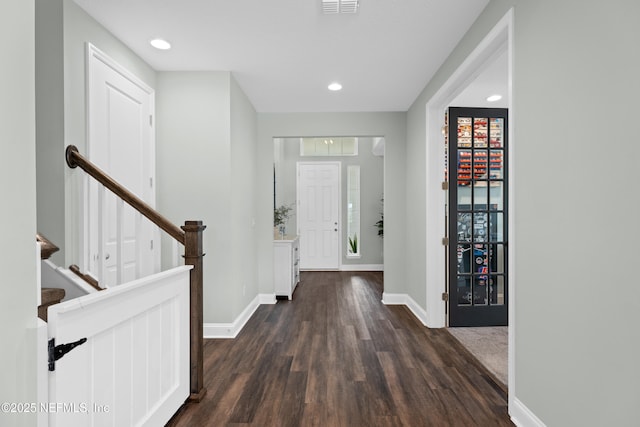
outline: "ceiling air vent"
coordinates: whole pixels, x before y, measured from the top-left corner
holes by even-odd
[[[340,12],[343,13],[356,13],[358,8],[359,2],[359,0],[341,0],[340,3]]]
[[[339,0],[322,0],[322,5],[323,13],[326,14],[334,14],[339,13]]]
[[[356,13],[359,5],[359,0],[322,0],[322,9],[324,14],[350,13]]]

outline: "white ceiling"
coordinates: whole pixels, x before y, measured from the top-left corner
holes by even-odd
[[[322,15],[321,0],[74,0],[79,5],[156,70],[204,70],[231,71],[258,112],[305,112],[406,111],[486,5],[489,0],[362,0],[357,14]],[[170,41],[174,47],[168,51],[158,51],[148,45],[149,39],[161,37]],[[344,86],[341,92],[329,92],[326,86],[333,81],[338,81]]]
[[[508,92],[508,59],[506,50],[496,58],[485,64],[482,70],[478,70],[480,74],[451,102],[451,106],[464,107],[508,108],[509,93]],[[489,102],[485,99],[492,94],[497,94],[502,96],[501,100],[494,102]]]

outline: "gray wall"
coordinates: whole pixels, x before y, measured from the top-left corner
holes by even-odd
[[[155,71],[113,36],[71,0],[36,0],[36,59],[37,139],[36,143],[38,172],[37,176],[38,194],[38,230],[61,248],[60,253],[54,255],[53,261],[60,265],[79,264],[81,255],[78,246],[77,224],[81,223],[79,212],[80,172],[67,168],[64,157],[65,147],[70,144],[76,145],[82,154],[86,154],[85,64],[86,42],[92,43],[150,86],[155,88]]]
[[[73,0],[63,0],[64,38],[64,141],[55,141],[56,146],[62,142],[62,147],[56,147],[54,152],[60,151],[60,157],[54,156],[50,166],[56,170],[63,168],[66,179],[64,200],[61,196],[59,201],[65,203],[65,266],[79,262],[82,255],[78,244],[77,225],[82,222],[79,213],[79,197],[80,171],[68,169],[64,160],[64,148],[70,144],[76,145],[82,154],[87,154],[86,133],[86,116],[85,55],[86,43],[90,42],[151,87],[155,89],[155,71],[73,2]]]
[[[373,137],[359,137],[358,142],[358,156],[324,157],[300,157],[300,138],[288,138],[280,139],[282,159],[280,165],[276,164],[277,183],[276,188],[276,205],[293,205],[292,215],[296,215],[296,188],[297,184],[296,173],[296,162],[301,161],[340,161],[342,165],[342,229],[341,244],[342,256],[341,263],[345,265],[383,265],[383,240],[377,235],[378,229],[374,225],[379,219],[383,206],[381,200],[383,196],[384,170],[384,158],[373,155],[372,151]],[[347,258],[347,187],[347,169],[348,165],[360,165],[361,198],[360,230],[358,238],[361,258]],[[286,231],[290,234],[295,234],[297,216],[292,216],[288,222]]]
[[[231,241],[233,236],[230,231],[231,213],[231,193],[230,176],[231,170],[230,127],[230,72],[159,72],[158,77],[158,88],[156,101],[157,115],[157,141],[156,146],[158,189],[157,201],[158,209],[176,224],[183,224],[185,220],[202,220],[207,227],[204,233],[204,316],[205,322],[229,322],[232,318],[231,305],[227,303],[232,297],[231,278]]]
[[[628,0],[613,0],[605,3],[595,2],[542,0],[537,2],[518,1],[515,14],[514,119],[517,245],[516,276],[518,288],[516,366],[518,374],[517,396],[550,425],[632,425],[638,422],[640,371],[637,362],[640,358],[640,303],[637,297],[637,240],[640,236],[640,229],[631,212],[640,211],[640,192],[624,190],[634,183],[640,151],[639,139],[627,125],[637,123],[640,67],[638,18],[640,14],[640,3]]]
[[[257,245],[257,190],[255,184],[257,177],[256,170],[257,136],[257,114],[251,103],[237,83],[235,78],[231,75],[231,123],[230,127],[231,137],[231,184],[232,188],[231,199],[231,228],[233,237],[230,241],[232,249],[232,263],[233,273],[230,285],[234,288],[233,309],[233,320],[241,313],[258,294]]]
[[[207,227],[204,233],[204,323],[232,323],[258,294],[255,234],[256,207],[255,170],[255,156],[257,135],[256,112],[229,72],[159,72],[158,76],[157,107],[157,145],[158,209],[176,224],[192,219],[202,220]],[[164,256],[165,265],[170,261]]]
[[[78,242],[77,225],[81,219],[79,202],[82,172],[68,168],[64,160],[64,148],[70,144],[77,145],[81,153],[86,153],[85,60],[86,43],[90,42],[132,73],[156,90],[157,118],[156,122],[157,158],[157,209],[178,225],[189,219],[202,219],[208,227],[205,233],[205,322],[231,322],[257,294],[256,246],[253,242],[255,211],[254,166],[257,125],[255,111],[229,72],[181,73],[160,73],[158,79],[162,84],[160,90],[156,86],[156,72],[93,19],[71,0],[38,0],[38,18],[43,24],[38,33],[37,59],[44,72],[38,74],[38,177],[39,229],[61,247],[61,253],[54,261],[60,265],[79,263],[82,256]],[[163,235],[163,265],[168,265],[172,247],[169,238]]]
[[[0,284],[0,336],[3,341],[0,356],[0,402],[36,402],[35,356],[36,344],[34,332],[36,323],[37,290],[35,244],[36,220],[35,123],[34,2],[21,0],[3,1],[3,11],[0,15],[0,54],[5,61],[0,69],[0,173],[0,193],[2,200],[0,211],[0,221],[3,225],[3,243],[0,247],[0,269],[2,273]],[[35,414],[8,414],[0,411],[0,425],[36,426]]]
[[[386,148],[384,162],[385,227],[384,250],[385,276],[385,292],[399,293],[405,285],[404,267],[405,247],[404,207],[405,203],[405,182],[404,171],[406,114],[398,112],[374,113],[258,113],[259,143],[257,149],[257,181],[256,185],[258,197],[258,266],[259,288],[261,293],[273,293],[273,156],[274,152],[273,137],[312,137],[320,135],[339,135],[384,136],[386,141]]]
[[[37,219],[38,229],[50,240],[60,247],[60,251],[54,254],[51,260],[58,264],[64,262],[65,245],[64,208],[64,169],[62,164],[64,139],[64,84],[63,11],[63,0],[35,0],[36,68],[36,162],[38,171],[37,178]]]
[[[640,4],[634,1],[616,0],[607,3],[545,0],[529,1],[493,0],[408,112],[407,183],[418,196],[407,200],[407,225],[424,224],[424,176],[425,104],[475,46],[514,3],[513,154],[514,225],[516,302],[515,307],[515,389],[509,392],[548,426],[637,425],[640,346],[640,304],[637,299],[636,244],[640,229],[632,214],[640,209],[640,193],[616,190],[633,184],[640,145],[629,124],[636,123],[636,104],[640,96],[637,18],[640,14]],[[414,259],[407,268],[407,290],[416,301],[423,301],[424,274]],[[422,257],[425,245],[424,239],[409,240],[409,252]]]

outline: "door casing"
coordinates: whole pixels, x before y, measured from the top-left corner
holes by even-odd
[[[441,242],[445,232],[445,193],[442,189],[442,168],[444,156],[444,136],[442,135],[443,113],[450,103],[479,73],[483,65],[506,50],[508,55],[508,79],[509,139],[510,143],[509,164],[513,165],[514,153],[518,144],[513,135],[513,123],[516,112],[513,106],[512,84],[513,68],[513,41],[514,11],[512,7],[477,46],[426,104],[426,148],[425,152],[426,176],[426,228],[428,232],[426,238],[426,260],[425,264],[426,286],[426,309],[421,319],[425,325],[431,328],[441,328],[447,326],[446,304],[441,295],[445,292],[446,276],[445,249]],[[509,325],[508,386],[509,390],[515,390],[516,384],[515,359],[515,327],[516,323],[515,250],[517,236],[515,232],[515,210],[513,202],[509,206],[509,229],[510,243],[508,251],[509,267],[508,285],[509,303]],[[514,200],[515,186],[511,177],[509,184],[509,200]],[[509,411],[512,412],[515,406],[513,393],[509,393]],[[509,177],[515,176],[509,171]]]

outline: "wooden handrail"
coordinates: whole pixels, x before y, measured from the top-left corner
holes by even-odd
[[[203,375],[203,268],[202,260],[204,255],[202,234],[206,226],[200,221],[185,221],[185,225],[181,228],[176,226],[135,195],[125,188],[80,154],[76,146],[70,145],[66,149],[66,162],[70,168],[79,167],[171,236],[185,247],[185,264],[193,266],[190,273],[190,401],[200,402],[205,394]]]
[[[36,233],[36,241],[41,244],[41,259],[43,260],[47,259],[54,253],[60,249],[43,235],[39,233]]]
[[[95,289],[99,291],[100,291],[104,290],[105,289],[99,286],[99,282],[92,277],[86,274],[83,274],[80,270],[80,269],[77,265],[73,264],[74,265],[70,265],[69,270],[71,271],[80,278]]]
[[[94,164],[80,154],[76,146],[70,145],[66,149],[66,162],[70,168],[74,168],[79,167],[116,195],[159,227],[170,235],[176,240],[183,245],[185,244],[185,234],[182,230],[156,211],[150,206],[113,179]]]

